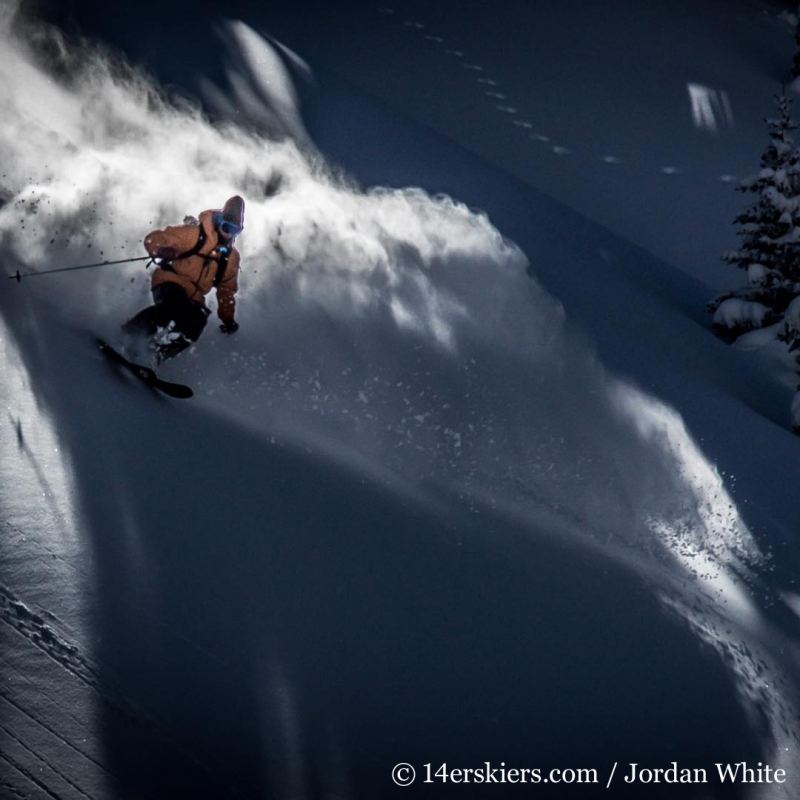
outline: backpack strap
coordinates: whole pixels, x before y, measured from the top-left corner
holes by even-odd
[[[213,283],[214,288],[218,287],[224,279],[231,251],[230,247],[224,246],[217,248],[219,256],[204,255],[205,262],[212,261],[216,261],[218,266]],[[198,254],[204,246],[207,240],[207,236],[204,226],[202,222],[198,222],[198,238],[193,247],[177,256],[173,261],[185,259]],[[160,268],[175,272],[171,263],[162,262]]]
[[[203,247],[207,238],[204,226],[201,222],[198,222],[198,228],[199,228],[197,241],[193,247],[177,256],[174,260],[181,260],[197,254]]]
[[[203,224],[198,221],[198,239],[192,248],[178,255],[170,261],[162,260],[159,265],[160,268],[169,272],[175,272],[172,261],[184,259],[195,255],[199,253],[205,244],[207,237]],[[152,258],[150,263],[154,262]]]
[[[216,259],[218,266],[213,283],[213,288],[217,289],[224,279],[228,264],[228,262],[231,252],[230,247],[226,246],[218,248],[219,255]]]

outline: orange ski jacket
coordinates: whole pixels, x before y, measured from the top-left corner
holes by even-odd
[[[199,225],[203,227],[206,241],[196,254],[157,267],[152,274],[151,285],[152,289],[165,282],[175,282],[185,290],[189,299],[205,305],[205,297],[214,286],[219,266],[219,247],[225,244],[213,226],[213,210],[205,210],[199,216],[199,224],[193,223],[171,226],[148,233],[144,240],[144,246],[150,256],[155,256],[161,246],[171,246],[180,254],[190,251],[197,245],[200,234]],[[222,280],[216,288],[218,315],[223,322],[233,321],[235,314],[235,296],[238,290],[240,256],[238,251],[232,246]]]

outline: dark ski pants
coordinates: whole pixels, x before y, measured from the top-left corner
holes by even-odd
[[[181,334],[170,341],[158,344],[156,348],[158,361],[161,362],[176,355],[198,340],[204,329],[210,312],[203,304],[190,300],[181,286],[171,282],[166,282],[154,287],[152,291],[155,304],[142,310],[122,326],[123,334],[151,338],[161,329],[170,329],[172,333]]]

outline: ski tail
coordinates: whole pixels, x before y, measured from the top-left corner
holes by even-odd
[[[132,362],[103,340],[98,338],[97,345],[101,352],[113,362],[122,367],[148,386],[168,396],[178,399],[189,399],[195,394],[189,386],[162,380],[152,368]]]

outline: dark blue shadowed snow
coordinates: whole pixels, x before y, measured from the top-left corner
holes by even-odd
[[[764,760],[797,774],[796,650],[787,621],[762,607],[767,557],[722,478],[674,406],[607,369],[541,283],[592,272],[582,249],[612,243],[624,260],[661,268],[658,261],[582,219],[582,242],[570,242],[578,216],[532,193],[525,254],[485,216],[453,198],[416,189],[360,188],[331,169],[303,133],[285,68],[299,59],[238,22],[227,28],[231,64],[250,52],[247,68],[226,77],[249,101],[246,122],[291,131],[302,143],[269,139],[230,123],[214,127],[197,111],[168,104],[138,75],[120,78],[101,56],[73,50],[60,80],[36,64],[20,37],[3,32],[0,142],[7,202],[0,212],[4,270],[42,269],[98,259],[141,255],[141,235],[242,192],[247,202],[239,335],[222,339],[212,324],[194,350],[163,369],[165,377],[193,384],[196,401],[177,405],[140,390],[93,354],[89,330],[108,335],[150,298],[141,264],[5,284],[1,298],[9,422],[3,433],[3,474],[18,476],[0,495],[5,514],[70,563],[90,548],[91,564],[62,625],[82,651],[66,658],[71,674],[99,674],[96,726],[117,796],[190,796],[348,797],[389,795],[391,767],[398,762],[594,767],[606,775],[614,761],[711,767],[715,761]],[[3,553],[10,588],[40,604],[53,602],[16,571],[10,550]],[[714,796],[719,787],[655,788],[648,796]],[[60,499],[39,518],[29,516],[39,494]],[[45,470],[38,461],[53,440],[62,452]],[[655,319],[669,315],[651,298]]]

